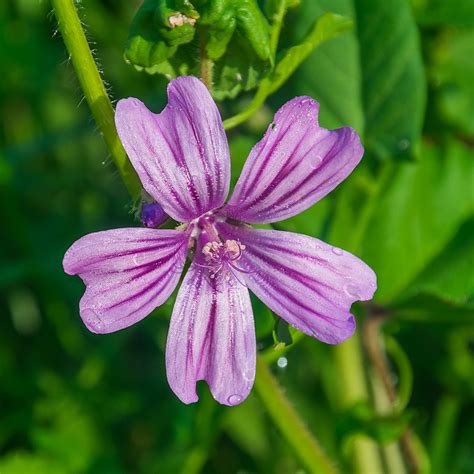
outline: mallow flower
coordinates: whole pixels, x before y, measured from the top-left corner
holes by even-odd
[[[166,366],[168,383],[183,403],[197,402],[196,381],[205,380],[217,402],[235,406],[246,398],[254,382],[256,361],[256,341],[249,289],[275,313],[297,329],[326,343],[337,344],[354,334],[355,321],[349,309],[354,301],[371,299],[376,287],[375,273],[358,258],[345,251],[308,236],[282,231],[252,228],[250,224],[269,224],[294,216],[322,199],[349,175],[362,158],[363,150],[357,133],[349,126],[330,131],[318,125],[319,103],[308,97],[293,98],[279,109],[264,136],[252,149],[230,199],[226,202],[230,184],[230,161],[228,144],[219,112],[204,84],[195,77],[179,77],[168,84],[168,106],[159,114],[152,113],[139,99],[129,98],[118,101],[115,118],[118,134],[146,192],[158,203],[164,213],[180,224],[174,229],[128,228],[92,233],[77,240],[65,254],[63,265],[68,274],[80,276],[87,287],[80,303],[80,314],[86,326],[94,333],[110,333],[137,323],[168,299],[178,284],[187,259],[191,262],[179,289],[171,318],[166,347]]]

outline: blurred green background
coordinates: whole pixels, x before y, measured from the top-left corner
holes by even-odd
[[[352,472],[351,445],[356,437],[376,444],[383,472],[407,473],[405,437],[409,434],[423,473],[466,473],[474,470],[474,61],[474,9],[472,0],[324,0],[304,0],[286,16],[280,43],[281,51],[301,40],[317,16],[328,10],[354,18],[356,28],[316,49],[288,81],[247,123],[229,132],[234,182],[252,145],[258,141],[276,109],[292,96],[308,94],[321,102],[321,125],[330,128],[351,124],[361,134],[367,152],[362,164],[336,191],[302,215],[278,224],[279,228],[310,234],[352,251],[376,269],[380,286],[373,303],[355,309],[360,318],[356,339],[361,341],[365,395],[351,397],[351,365],[344,362],[344,353],[307,337],[296,343],[271,367],[290,401],[343,472]],[[80,279],[63,274],[61,260],[71,242],[89,232],[141,224],[87,107],[48,2],[35,0],[3,0],[0,4],[0,229],[0,474],[57,473],[293,473],[306,471],[272,422],[255,392],[239,408],[218,407],[200,382],[200,403],[188,407],[179,402],[167,386],[163,355],[172,300],[137,325],[119,333],[101,336],[90,334],[79,319],[78,303],[84,289]],[[136,71],[122,59],[129,27],[140,2],[83,0],[79,9],[113,99],[135,95],[157,112],[165,105],[165,78]],[[254,300],[259,348],[272,348],[274,317]],[[244,108],[252,92],[221,104],[224,119]],[[397,401],[383,383],[384,369]]]

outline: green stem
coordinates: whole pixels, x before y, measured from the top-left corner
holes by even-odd
[[[270,37],[270,48],[273,59],[276,57],[277,48],[284,17],[286,12],[286,0],[280,0],[278,7],[278,9],[274,14],[271,28]]]
[[[124,150],[117,134],[114,122],[114,110],[111,103],[90,49],[73,0],[51,0],[62,36],[76,72],[83,91],[94,118],[102,134],[125,185],[133,198],[138,197],[141,189],[141,184]]]
[[[255,387],[258,394],[273,421],[277,426],[303,464],[313,473],[324,474],[335,474],[338,472],[332,463],[327,457],[319,444],[309,431],[300,418],[295,410],[286,397],[278,383],[271,372],[267,364],[261,356],[257,356],[257,374],[255,382]]]
[[[340,382],[340,394],[342,407],[350,408],[358,402],[367,402],[370,398],[368,383],[364,369],[363,354],[359,338],[357,334],[347,341],[333,348],[334,359]],[[375,208],[377,199],[392,171],[392,165],[384,165],[380,171],[376,186],[367,200],[361,212],[358,225],[352,234],[352,239],[347,246],[347,250],[357,254]],[[355,439],[352,448],[352,461],[355,472],[376,474],[382,472],[382,467],[379,450],[376,443],[369,439],[360,437]]]
[[[299,331],[292,335],[293,340],[291,344],[278,344],[265,350],[261,354],[262,358],[268,363],[271,363],[277,361],[277,359],[285,354],[299,342],[303,340],[305,336],[305,334]]]
[[[366,381],[363,362],[361,345],[357,333],[352,338],[333,348],[333,353],[340,389],[339,400],[342,408],[346,409],[350,409],[357,403],[369,400],[369,393]],[[352,437],[350,456],[354,474],[378,474],[383,472],[379,451],[376,443],[369,438],[363,435],[357,434]]]
[[[430,449],[432,468],[432,474],[440,474],[446,471],[446,462],[451,445],[461,407],[460,401],[458,397],[449,395],[444,395],[441,399],[438,404],[432,429],[432,435]]]

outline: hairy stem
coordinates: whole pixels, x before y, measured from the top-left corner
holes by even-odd
[[[114,110],[111,103],[90,49],[73,0],[51,0],[62,36],[90,109],[106,143],[123,181],[132,197],[135,198],[139,196],[141,186],[137,176],[124,150],[117,134],[114,122]]]
[[[212,91],[213,67],[214,65],[212,60],[208,57],[206,49],[206,34],[203,28],[201,28],[200,33],[200,77],[203,82],[211,93]]]
[[[304,465],[308,468],[309,472],[321,474],[335,474],[338,472],[333,464],[328,458],[315,438],[309,431],[291,404],[286,397],[282,389],[271,372],[267,364],[261,356],[257,357],[257,376],[255,382],[255,387],[260,398],[272,419]]]

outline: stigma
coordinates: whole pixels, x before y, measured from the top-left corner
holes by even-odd
[[[223,242],[219,241],[212,241],[207,243],[203,246],[202,251],[206,263],[204,266],[208,268],[210,272],[210,278],[214,279],[219,275],[223,276],[228,282],[230,279],[230,275],[233,274],[239,282],[240,281],[235,272],[248,273],[238,265],[238,262],[241,258],[246,246],[235,240],[227,240]]]

